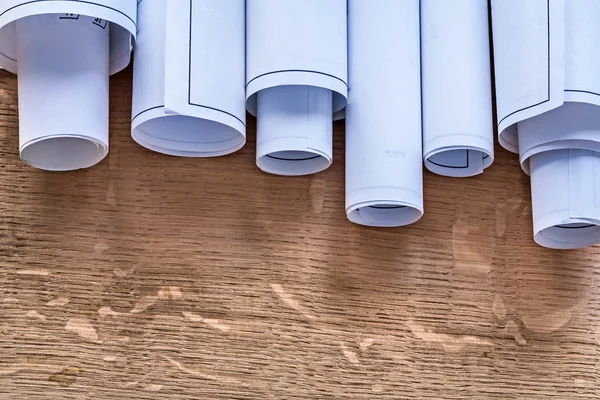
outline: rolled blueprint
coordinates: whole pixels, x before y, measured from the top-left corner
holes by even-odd
[[[342,115],[346,105],[347,91],[347,9],[346,0],[248,0],[246,14],[247,49],[246,58],[246,94],[248,111],[257,117],[257,166],[265,172],[282,175],[302,175],[314,173],[324,170],[332,163],[332,128],[333,114]]]
[[[144,0],[138,4],[138,34],[135,51],[132,120],[132,137],[139,144],[154,151],[177,156],[204,157],[225,155],[236,151],[245,145],[246,137],[245,80],[245,0]]]
[[[346,210],[349,221],[369,226],[389,227],[406,225],[417,221],[423,213],[421,103],[419,7],[419,0],[349,0],[349,98],[346,113]]]
[[[136,30],[136,0],[100,0],[83,2],[63,0],[47,1],[3,0],[0,6],[0,66],[18,75],[20,136],[20,155],[25,162],[37,168],[59,171],[87,168],[99,162],[107,155],[109,142],[108,128],[108,78],[110,74],[118,72],[129,64],[131,49]]]
[[[578,148],[574,145],[572,148],[547,150],[535,153],[528,160],[531,175],[534,233],[536,242],[546,247],[559,248],[576,248],[600,243],[600,152]],[[581,103],[566,103],[564,106],[519,123],[519,136],[535,136],[542,132],[547,136],[574,136],[582,132],[600,138],[600,113],[597,106]]]
[[[583,247],[600,243],[600,214],[596,204],[600,204],[597,167],[600,148],[600,77],[596,72],[600,61],[600,23],[596,17],[600,11],[600,3],[594,0],[536,0],[525,2],[514,0],[492,0],[492,9],[498,117],[501,144],[508,149],[519,153],[522,169],[531,176],[534,225],[534,240],[543,246],[562,249]]]
[[[532,169],[531,176],[532,200],[536,206],[533,211],[535,241],[541,245],[552,248],[569,249],[591,246],[600,242],[600,195],[598,191],[600,187],[600,157],[598,153],[588,150],[568,149],[566,150],[555,150],[534,155],[530,161]],[[552,185],[547,184],[552,181]]]
[[[425,166],[432,172],[445,176],[464,177],[477,175],[493,163],[494,153],[491,82],[490,51],[487,0],[421,0],[422,79],[423,113],[423,146]]]

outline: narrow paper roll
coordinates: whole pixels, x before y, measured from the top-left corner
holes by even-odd
[[[139,29],[135,53],[132,119],[132,137],[139,144],[154,151],[175,156],[205,157],[226,155],[240,149],[246,142],[245,111],[245,0],[203,0],[189,1],[145,0],[139,3],[138,20]]]
[[[423,140],[425,165],[430,171],[442,175],[457,177],[465,177],[477,175],[492,164],[494,158],[490,55],[487,0],[421,0],[423,117]]]
[[[90,167],[101,161],[108,154],[108,126],[109,76],[128,66],[136,32],[137,4],[135,0],[108,0],[80,1],[58,0],[47,1],[3,0],[0,4],[0,67],[19,74],[18,84],[19,88],[20,149],[22,159],[32,166],[47,170],[64,171]]]
[[[27,163],[35,167],[48,170],[63,171],[90,167],[101,161],[108,153],[108,125],[109,111],[108,106],[109,84],[109,26],[98,26],[91,17],[80,16],[78,20],[62,19],[56,15],[37,15],[18,20],[16,30],[17,38],[20,139],[21,158]]]
[[[420,63],[419,1],[377,0],[349,0],[349,78],[350,89],[346,125],[346,211],[349,220],[359,224],[378,227],[390,227],[406,225],[417,221],[423,214],[422,153]],[[390,46],[388,38],[402,38]]]
[[[332,163],[332,93],[329,89],[307,86],[278,86],[258,92],[257,136],[259,139],[257,145],[257,164],[260,169],[266,172],[281,175],[303,175],[315,173],[324,170]]]
[[[327,168],[332,162],[331,138],[332,132],[331,123],[334,115],[341,116],[346,105],[347,89],[347,0],[289,0],[284,2],[279,0],[248,0],[246,12],[247,49],[246,56],[247,73],[246,84],[247,110],[258,118],[257,144],[257,166],[266,172],[283,175],[301,175],[319,172]],[[330,116],[323,115],[325,108],[329,110]],[[300,118],[305,119],[300,130]],[[311,103],[302,104],[303,100]]]
[[[529,155],[520,154],[531,176],[533,222],[534,226],[534,239],[538,244],[552,248],[563,249],[584,247],[600,243],[600,173],[600,153],[585,147],[593,142],[579,139],[586,137],[591,138],[600,137],[600,107],[588,104],[567,102],[561,107],[518,123],[519,142],[538,143],[538,146],[520,146],[521,150]]]
[[[589,150],[555,150],[533,155],[530,160],[531,172],[532,200],[535,241],[542,246],[558,249],[582,248],[600,243],[600,195],[597,191],[600,187],[600,154]]]

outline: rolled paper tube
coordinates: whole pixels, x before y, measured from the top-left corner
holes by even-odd
[[[529,159],[536,154],[553,150],[574,149],[582,149],[600,152],[600,86],[600,78],[596,72],[597,66],[600,62],[600,55],[597,50],[599,43],[600,23],[595,16],[600,10],[600,3],[593,0],[579,0],[564,4],[564,67],[558,69],[564,76],[564,89],[561,93],[564,97],[564,103],[545,114],[543,118],[533,117],[518,123],[517,135],[521,166],[526,173],[530,173]],[[556,41],[560,40],[551,36]]]
[[[521,163],[525,172],[529,173],[528,159],[538,152],[570,148],[587,148],[598,152],[597,139],[589,137],[586,131],[579,129],[571,129],[568,137],[561,137],[562,133],[558,130],[548,131],[535,136],[518,134],[517,124],[560,107],[567,107],[569,103],[585,103],[591,106],[600,106],[600,75],[596,72],[600,61],[600,22],[596,16],[600,13],[600,2],[593,0],[566,1],[562,0],[538,1],[504,0],[491,0],[493,23],[496,103],[500,144],[507,149],[521,155]],[[581,122],[576,119],[560,123],[564,126]]]
[[[523,159],[527,164],[531,177],[532,206],[535,242],[543,246],[559,249],[580,248],[600,243],[600,153],[587,147],[593,144],[592,138],[600,138],[600,108],[591,104],[569,102],[556,109],[518,123],[519,142],[527,137],[529,143],[537,143],[530,155]],[[522,151],[526,151],[528,147],[520,146]],[[586,136],[589,140],[581,140]],[[573,141],[568,138],[578,138]]]
[[[312,174],[325,170],[332,162],[332,93],[329,89],[307,86],[279,86],[264,90],[258,93],[257,136],[257,166],[265,172],[287,176]]]
[[[94,18],[80,15],[78,19],[62,19],[56,14],[28,16],[16,22],[16,41],[18,60],[18,74],[20,137],[20,157],[28,164],[45,170],[64,171],[90,167],[101,161],[108,154],[109,82],[109,23],[103,26],[94,23]]]
[[[138,23],[139,29],[135,51],[132,118],[132,137],[139,144],[154,151],[175,156],[198,157],[208,157],[225,155],[236,151],[244,146],[246,139],[245,115],[245,4],[243,0],[201,0],[177,2],[162,0],[146,0],[138,4]]]
[[[551,248],[560,249],[582,248],[600,243],[600,192],[600,154],[589,150],[570,149],[572,150],[555,150],[536,154],[530,158],[532,203],[534,227],[534,239],[540,245]]]
[[[62,171],[89,167],[99,162],[107,155],[109,138],[109,76],[128,66],[136,32],[137,6],[136,0],[105,0],[83,1],[55,0],[49,1],[3,0],[0,4],[0,67],[18,75],[20,134],[20,153],[23,160],[32,166],[47,170]]]
[[[578,3],[563,0],[535,1],[509,0],[491,0],[496,108],[498,124],[498,139],[501,146],[512,152],[519,153],[520,147],[516,124],[563,105],[565,90],[565,8],[571,3]]]
[[[490,55],[487,0],[421,0],[423,111],[423,142],[425,167],[437,174],[456,177],[465,177],[477,175],[492,164],[494,156]]]
[[[279,0],[248,0],[246,9],[247,41],[246,107],[248,111],[257,117],[257,166],[265,172],[282,175],[304,175],[320,172],[332,164],[332,122],[334,118],[342,118],[347,99],[347,0],[291,0],[283,2]]]
[[[420,65],[419,1],[373,0],[349,0],[349,76],[350,94],[347,108],[346,133],[346,212],[349,220],[358,224],[377,227],[394,227],[410,224],[420,219],[423,214],[423,196]],[[388,42],[390,37],[403,38],[391,47]]]

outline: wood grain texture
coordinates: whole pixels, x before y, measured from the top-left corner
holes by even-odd
[[[298,178],[271,177],[255,168],[255,126],[250,119],[248,146],[237,154],[217,159],[186,159],[163,156],[141,148],[130,139],[131,69],[111,79],[111,148],[109,157],[93,169],[70,173],[49,173],[32,169],[19,161],[16,77],[0,72],[0,399],[8,399],[400,399],[600,399],[600,331],[599,248],[571,251],[550,251],[533,244],[528,178],[521,172],[516,157],[497,147],[496,163],[481,177],[457,180],[425,174],[426,214],[420,222],[408,228],[382,230],[356,226],[345,220],[343,124],[335,125],[335,166],[322,174]]]

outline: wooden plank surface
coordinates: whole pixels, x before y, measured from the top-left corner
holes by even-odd
[[[316,176],[293,178],[270,176],[255,168],[255,123],[250,119],[248,146],[235,155],[214,159],[186,159],[163,156],[141,148],[130,139],[131,69],[111,79],[111,147],[109,157],[93,169],[70,173],[46,173],[26,166],[18,158],[18,113],[16,77],[0,72],[0,399],[374,399],[580,399],[599,398],[600,315],[599,248],[554,252],[533,244],[528,178],[520,170],[516,157],[497,147],[496,163],[481,177],[457,180],[425,174],[426,214],[420,222],[408,228],[382,230],[356,226],[345,220],[343,124],[335,124],[335,166]]]

